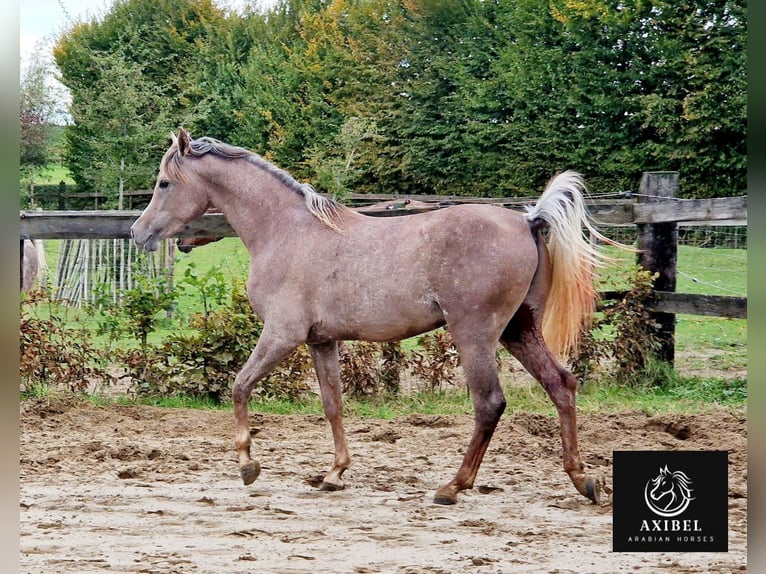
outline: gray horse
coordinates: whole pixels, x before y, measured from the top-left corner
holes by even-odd
[[[587,475],[578,448],[575,402],[577,380],[555,357],[566,355],[595,306],[594,266],[604,260],[582,231],[609,243],[589,222],[582,199],[583,182],[578,174],[568,171],[553,178],[538,201],[525,214],[490,205],[459,205],[410,216],[381,218],[366,216],[330,200],[254,153],[207,137],[193,139],[181,128],[162,160],[151,202],[131,228],[136,244],[149,252],[212,207],[221,211],[248,249],[251,262],[247,290],[253,310],[264,321],[263,335],[234,382],[235,440],[243,482],[250,485],[260,473],[260,465],[251,458],[248,403],[253,385],[301,344],[308,344],[319,382],[324,409],[331,426],[335,447],[334,463],[320,487],[325,490],[343,489],[342,473],[351,465],[343,425],[338,346],[339,340],[396,341],[446,325],[458,350],[475,411],[475,430],[456,476],[435,493],[434,502],[454,505],[461,490],[471,488],[486,450],[506,404],[498,378],[495,352],[499,342],[542,384],[559,412],[564,468],[578,491],[595,502],[599,501],[600,482]]]
[[[28,239],[20,241],[20,288],[21,292],[28,292],[33,288],[34,284],[42,278],[45,270],[45,258],[43,245],[41,240],[33,241]]]

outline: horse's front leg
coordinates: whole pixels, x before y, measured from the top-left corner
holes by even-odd
[[[341,477],[343,473],[350,465],[350,459],[342,419],[342,393],[338,349],[338,343],[333,341],[326,343],[309,345],[310,351],[320,387],[324,411],[331,426],[335,449],[334,462],[331,469],[324,478],[320,490],[340,490],[345,487]]]
[[[258,462],[252,460],[250,453],[251,440],[248,416],[248,403],[254,384],[265,376],[297,347],[298,343],[290,342],[281,337],[272,334],[266,325],[254,350],[235,379],[232,393],[234,405],[235,423],[235,444],[238,454],[238,458],[241,477],[245,485],[249,485],[256,480],[260,472],[260,466]]]

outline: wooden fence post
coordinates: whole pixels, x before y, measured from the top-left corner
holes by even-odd
[[[652,273],[659,273],[653,286],[656,291],[676,292],[676,279],[678,236],[678,223],[655,223],[653,224],[638,224],[638,247],[641,251],[638,255],[638,264]],[[644,172],[641,179],[638,201],[647,203],[665,200],[677,196],[679,176],[679,172]],[[653,318],[659,325],[660,347],[656,355],[659,360],[673,364],[675,352],[675,331],[676,317],[674,313],[652,313]]]

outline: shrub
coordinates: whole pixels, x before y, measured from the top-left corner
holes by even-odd
[[[108,360],[107,354],[87,342],[82,333],[66,327],[62,318],[53,314],[48,318],[40,318],[30,313],[46,298],[42,291],[34,291],[27,296],[20,309],[20,382],[22,392],[28,393],[51,387],[62,387],[73,392],[86,390],[91,383],[111,384],[114,378],[107,370]]]
[[[137,349],[126,353],[124,359],[128,366],[135,392],[142,395],[184,395],[211,399],[217,403],[229,398],[234,379],[254,348],[264,325],[251,311],[242,282],[234,282],[231,289],[229,305],[190,316],[186,331],[170,336],[160,345],[149,350],[144,357]],[[295,398],[308,389],[305,379],[310,367],[310,358],[305,348],[300,348],[254,387],[254,393],[264,398]]]
[[[589,378],[607,377],[619,382],[637,385],[658,374],[652,360],[659,347],[658,326],[648,309],[653,297],[653,282],[657,275],[635,266],[630,272],[629,283],[632,287],[619,298],[602,301],[602,310],[596,317],[589,329],[584,330],[579,346],[571,360],[572,371],[581,378]]]
[[[397,394],[400,390],[400,383],[401,371],[408,367],[407,357],[399,343],[376,343],[360,341],[354,341],[341,344],[339,351],[341,370],[341,378],[343,391],[348,394],[356,396],[374,395],[382,393]]]
[[[436,330],[423,335],[418,340],[421,349],[414,351],[411,361],[413,374],[428,384],[428,389],[432,391],[441,390],[443,382],[451,382],[455,380],[457,368],[459,364],[459,357],[458,352],[448,332],[444,330]]]

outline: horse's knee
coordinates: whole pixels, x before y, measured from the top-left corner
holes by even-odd
[[[235,380],[232,390],[232,399],[235,404],[246,404],[249,400],[251,393],[252,385],[245,382],[246,381]]]
[[[563,368],[560,369],[563,386],[573,393],[577,391],[578,382],[576,377],[569,371]]]

